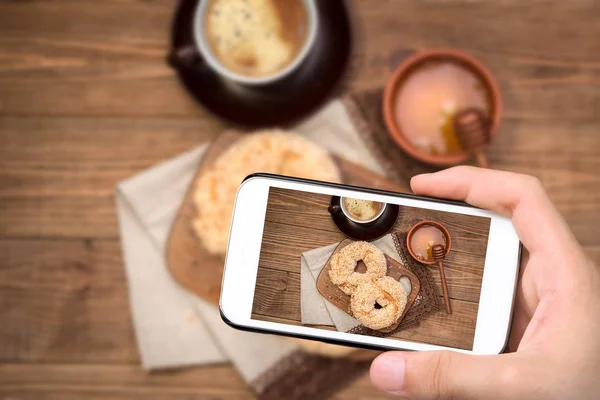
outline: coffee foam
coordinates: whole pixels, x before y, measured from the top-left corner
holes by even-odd
[[[243,75],[256,76],[265,76],[275,72],[291,62],[296,54],[296,45],[283,37],[283,30],[282,21],[272,0],[213,0],[209,8],[207,15],[206,33],[210,43],[218,58],[225,66]]]
[[[352,217],[358,220],[369,220],[375,218],[380,211],[383,203],[367,200],[356,199],[350,198],[344,198],[344,205],[346,210]]]

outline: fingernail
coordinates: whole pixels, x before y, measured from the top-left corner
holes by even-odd
[[[414,176],[413,175],[413,179],[415,177],[427,177],[433,175],[433,173],[420,173],[422,174],[418,174]]]
[[[402,393],[404,388],[405,359],[403,353],[399,352],[388,352],[377,357],[373,362],[370,373],[371,379],[374,385],[379,389],[389,393],[398,395]]]

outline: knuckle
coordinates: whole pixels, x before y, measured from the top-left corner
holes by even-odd
[[[458,165],[460,166],[455,166],[448,169],[461,174],[472,175],[472,173],[480,169],[478,168],[473,166],[463,165]]]
[[[438,356],[432,358],[430,367],[431,378],[427,385],[431,386],[428,388],[434,399],[439,399],[451,397],[450,388],[448,381],[448,372],[451,371],[452,355],[448,352],[441,352]]]
[[[531,175],[522,175],[522,185],[524,189],[526,189],[536,191],[543,191],[544,187],[542,182],[538,177]]]
[[[530,175],[520,174],[515,174],[515,185],[514,189],[518,192],[517,195],[521,200],[532,201],[532,200],[546,198],[547,196],[544,186],[542,182],[538,177]]]

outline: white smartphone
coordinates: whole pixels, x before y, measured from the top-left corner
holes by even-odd
[[[221,291],[220,309],[223,320],[234,328],[315,340],[336,344],[375,349],[448,350],[478,354],[498,354],[504,350],[508,337],[521,253],[521,244],[510,220],[492,212],[476,208],[464,203],[343,185],[256,173],[246,178],[239,188],[235,203]],[[345,293],[331,279],[331,254],[354,241],[368,241],[387,254],[389,276],[392,268],[412,272],[419,282],[403,280],[401,272],[394,277],[402,284],[406,297],[400,317],[383,302],[369,298],[372,303],[357,319],[352,310],[353,293]],[[443,266],[450,312],[444,307],[442,271],[432,258],[432,247],[437,239],[446,251]],[[365,315],[399,318],[382,330],[381,320],[365,322]],[[405,317],[414,320],[403,328]],[[352,290],[365,290],[361,285]]]

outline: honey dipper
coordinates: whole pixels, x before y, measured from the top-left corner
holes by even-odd
[[[443,259],[445,258],[446,248],[442,245],[438,244],[433,246],[432,250],[432,254],[435,261],[437,261],[438,266],[441,278],[442,287],[445,306],[447,314],[451,314],[452,313],[448,291],[443,264]]]
[[[488,168],[489,163],[483,151],[485,147],[489,142],[489,123],[488,119],[482,111],[476,108],[467,108],[457,113],[454,117],[454,131],[457,138],[464,150],[470,154],[474,155],[477,165],[483,168]]]

